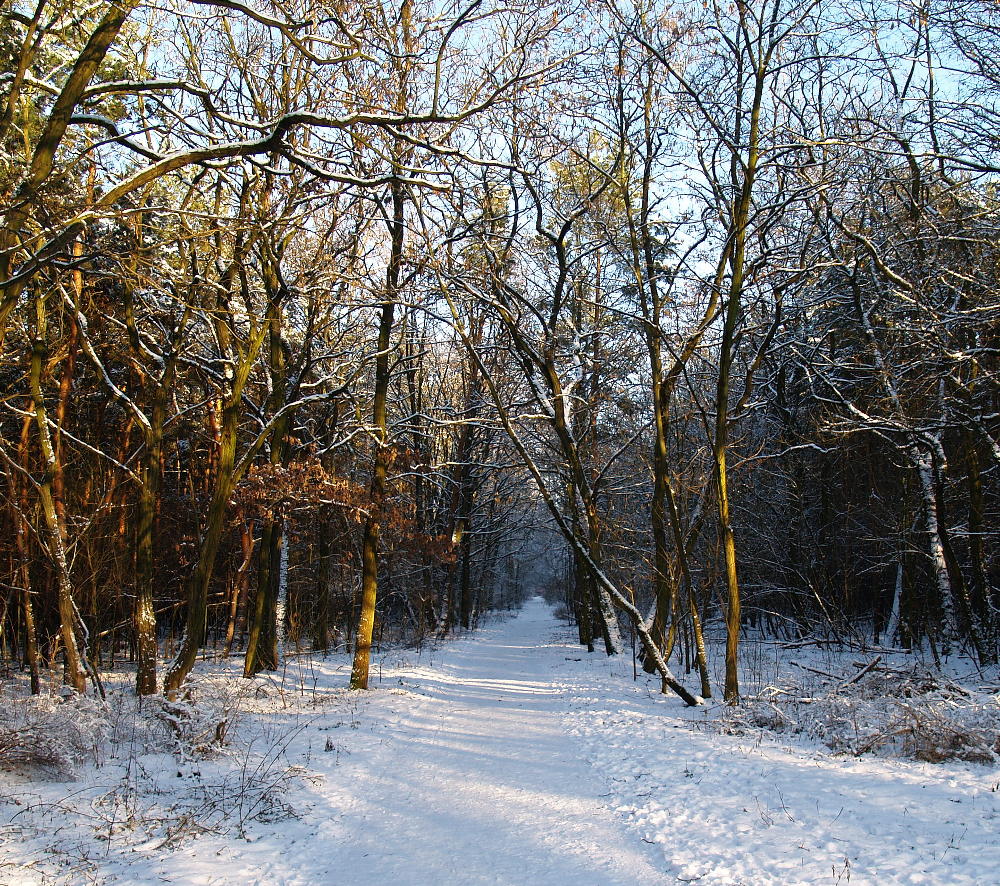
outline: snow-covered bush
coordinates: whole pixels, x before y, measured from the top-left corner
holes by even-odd
[[[725,709],[716,725],[723,732],[740,733],[755,729],[767,732],[804,734],[819,740],[835,753],[856,755],[873,753],[937,763],[952,759],[989,765],[1000,759],[1000,697],[971,691],[920,665],[903,669],[857,664],[871,669],[820,679],[806,671],[800,680],[792,680],[787,672],[781,686],[771,686],[739,706]]]
[[[953,705],[936,698],[927,698],[904,702],[890,698],[880,701],[839,697],[826,699],[818,703],[815,717],[805,718],[808,731],[820,738],[835,752],[857,755],[876,752],[936,763],[954,759],[987,764],[995,762],[997,749],[997,729],[1000,724],[996,706],[972,704]]]
[[[30,697],[0,694],[0,768],[32,770],[36,768],[70,777],[81,763],[96,759],[109,727],[108,705],[88,696],[68,695],[64,697],[43,695]]]
[[[198,758],[215,754],[227,744],[227,739],[235,725],[247,709],[253,693],[263,689],[257,684],[240,679],[234,680],[201,678],[188,682],[183,694],[176,699],[162,699],[156,717],[168,730],[175,742],[175,753],[184,758]]]

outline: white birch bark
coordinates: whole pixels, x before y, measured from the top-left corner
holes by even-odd
[[[903,559],[904,555],[901,550],[898,559],[892,604],[890,614],[883,632],[883,642],[887,645],[895,645],[899,627],[901,600],[903,585],[904,564]]]
[[[607,590],[603,585],[597,587],[599,604],[601,608],[602,616],[607,626],[608,634],[608,643],[611,648],[611,654],[621,655],[624,647],[613,602]]]
[[[926,530],[928,534],[932,566],[939,592],[943,616],[942,637],[943,652],[947,653],[954,647],[960,634],[952,584],[948,572],[943,543],[941,538],[931,452],[911,451],[914,464],[919,475]]]

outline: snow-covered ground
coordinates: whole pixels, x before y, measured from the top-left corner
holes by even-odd
[[[97,764],[81,764],[75,782],[0,773],[0,884],[78,883],[181,884],[390,884],[509,884],[513,886],[634,886],[686,882],[705,884],[984,884],[1000,884],[1000,768],[971,762],[932,763],[873,756],[835,756],[815,738],[738,724],[718,705],[686,710],[676,698],[660,696],[647,678],[631,681],[631,660],[586,655],[538,597],[511,620],[492,622],[476,633],[432,650],[387,653],[376,670],[376,689],[363,694],[344,691],[349,664],[343,657],[295,657],[276,677],[245,681],[216,663],[194,687],[195,704],[168,714],[185,738],[173,749],[169,723],[136,713],[124,693],[109,719],[114,740],[100,743]]]

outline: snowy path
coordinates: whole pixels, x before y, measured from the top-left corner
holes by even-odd
[[[204,851],[191,854],[188,870],[176,853],[162,871],[172,882],[239,883],[257,882],[292,886],[374,884],[409,886],[495,884],[499,886],[564,886],[676,883],[654,851],[599,796],[608,790],[565,731],[567,685],[553,678],[569,652],[548,607],[537,597],[515,619],[493,624],[434,653],[433,667],[412,666],[396,672],[361,704],[356,732],[330,731],[341,754],[315,755],[310,764],[325,776],[313,789],[303,821],[279,828],[256,844],[226,844],[207,872]]]

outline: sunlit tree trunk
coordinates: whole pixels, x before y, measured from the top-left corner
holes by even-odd
[[[164,693],[170,695],[177,692],[194,666],[206,632],[209,589],[224,529],[228,503],[239,477],[236,458],[243,391],[261,348],[268,324],[261,324],[252,331],[239,356],[235,358],[229,321],[223,314],[229,313],[223,304],[236,273],[235,260],[229,271],[218,285],[220,294],[216,312],[216,335],[228,362],[214,483],[195,569],[187,583],[185,625],[179,649],[164,678]]]
[[[158,424],[154,414],[143,460],[141,484],[138,491],[135,559],[136,569],[136,597],[134,611],[137,667],[136,690],[139,695],[150,695],[157,691],[156,665],[157,655],[156,619],[154,605],[154,535],[157,507],[162,471],[162,420]]]
[[[17,573],[21,584],[20,604],[25,633],[24,658],[29,670],[31,694],[38,695],[41,689],[37,636],[31,586],[31,556],[27,518],[29,503],[26,484],[12,472],[11,479],[17,506],[14,513],[16,550],[19,561]],[[19,459],[22,469],[27,472],[29,463],[28,454],[32,417],[30,412],[23,418],[19,450]]]
[[[366,520],[362,544],[362,575],[361,604],[350,685],[354,689],[368,689],[371,650],[378,586],[378,566],[382,517],[381,510],[384,503],[389,456],[386,403],[391,376],[391,337],[400,276],[404,238],[404,196],[402,183],[396,177],[390,185],[392,212],[390,225],[391,249],[387,273],[385,300],[381,306],[375,373],[375,386],[371,429],[375,452],[369,499],[369,514]]]
[[[204,641],[207,623],[207,606],[209,587],[224,528],[228,502],[235,484],[235,462],[239,409],[239,394],[231,394],[227,399],[223,412],[217,471],[196,567],[187,584],[185,625],[180,647],[164,678],[164,693],[170,695],[178,691],[194,666],[200,648]]]
[[[394,138],[391,143],[392,176],[389,185],[390,207],[385,220],[390,239],[384,298],[380,309],[378,344],[375,366],[375,382],[371,431],[374,448],[374,461],[369,500],[369,510],[362,541],[362,581],[360,610],[350,685],[352,689],[368,689],[372,639],[377,598],[381,527],[390,452],[387,428],[387,397],[392,374],[391,343],[396,307],[399,295],[406,227],[406,194],[402,176],[409,147],[400,139]],[[402,0],[398,19],[401,54],[394,63],[395,109],[402,114],[410,98],[410,77],[414,44],[411,0]]]
[[[742,302],[753,192],[759,159],[760,143],[760,118],[769,59],[762,56],[753,59],[753,93],[746,133],[746,158],[734,151],[731,162],[733,186],[737,188],[732,210],[729,235],[732,245],[729,264],[729,279],[720,346],[716,396],[716,411],[712,452],[716,489],[718,519],[723,555],[726,593],[725,619],[726,625],[726,653],[724,699],[734,703],[739,697],[738,655],[741,625],[741,605],[735,539],[731,523],[728,460],[730,420],[729,415],[730,386],[736,335],[741,322]],[[741,25],[747,13],[747,4],[738,0]],[[737,135],[741,135],[738,123]]]
[[[64,659],[64,681],[80,694],[86,691],[86,638],[80,634],[83,624],[74,601],[72,582],[66,552],[66,533],[61,504],[55,497],[55,490],[62,488],[62,467],[58,460],[50,431],[48,414],[44,401],[41,380],[47,349],[45,339],[47,328],[46,299],[36,290],[35,298],[36,318],[30,365],[30,383],[37,434],[43,467],[43,473],[38,489],[46,529],[47,549],[55,575],[60,628]]]
[[[51,107],[26,168],[24,178],[0,226],[0,345],[5,340],[10,316],[25,288],[28,278],[22,277],[15,279],[13,274],[19,241],[36,206],[39,192],[55,167],[56,157],[76,109],[127,19],[139,4],[139,0],[118,0],[109,6],[72,64],[71,70]],[[12,89],[8,97],[10,114],[15,111],[16,95]],[[8,112],[5,108],[4,121]]]
[[[724,694],[725,701],[733,702],[739,699],[738,653],[741,622],[741,607],[735,541],[731,523],[729,495],[729,479],[727,462],[729,425],[728,408],[729,386],[733,341],[739,314],[739,293],[731,290],[721,348],[716,404],[716,419],[712,451],[716,490],[718,518],[723,556],[726,593],[725,619],[726,627],[725,685]]]

